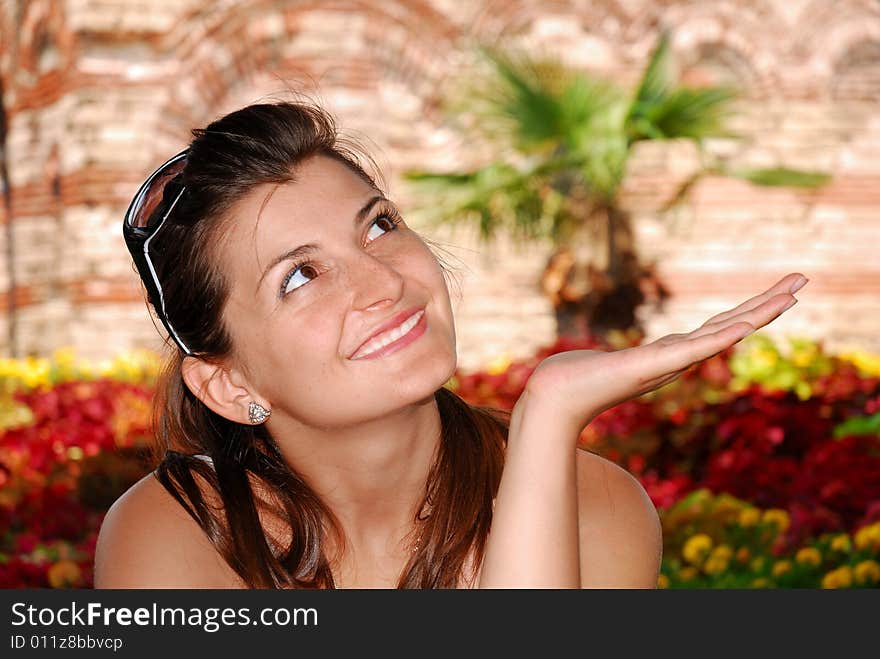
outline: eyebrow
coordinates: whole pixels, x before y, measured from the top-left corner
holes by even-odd
[[[276,266],[285,261],[294,259],[305,254],[314,252],[318,249],[318,245],[314,243],[308,243],[286,251],[275,257],[264,270],[257,285],[257,289],[259,289],[264,279]],[[364,219],[376,203],[383,201],[389,201],[384,195],[375,195],[368,200],[358,212],[354,215],[354,226],[357,227]]]

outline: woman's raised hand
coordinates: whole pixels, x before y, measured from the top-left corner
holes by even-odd
[[[615,351],[574,350],[552,355],[543,360],[533,372],[517,405],[528,399],[530,409],[538,409],[542,415],[553,414],[553,421],[563,423],[577,434],[595,417],[611,407],[654,390],[674,380],[690,367],[719,353],[775,319],[798,301],[792,295],[809,280],[799,273],[790,273],[766,291],[747,300],[737,307],[713,316],[698,328],[688,333],[667,335],[647,344]]]

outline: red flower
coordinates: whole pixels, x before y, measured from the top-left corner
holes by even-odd
[[[20,553],[27,554],[31,552],[36,548],[40,541],[40,538],[35,533],[29,532],[20,533],[15,540],[15,550]]]

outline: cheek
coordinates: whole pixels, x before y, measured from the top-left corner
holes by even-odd
[[[333,314],[329,311],[319,317],[310,316],[294,322],[282,319],[268,332],[266,349],[271,356],[271,368],[276,369],[275,374],[292,372],[294,376],[307,373],[318,378],[329,370],[331,363],[338,358],[338,340],[340,328],[339,323],[330,318]]]
[[[338,360],[338,346],[339,326],[333,323],[330,311],[319,316],[310,315],[306,318],[291,319],[289,314],[280,313],[270,320],[252,318],[250,322],[238,325],[240,329],[237,345],[242,346],[240,352],[241,360],[248,365],[249,376],[259,390],[271,399],[296,397],[304,395],[314,388],[318,388],[332,376],[334,362]]]
[[[341,393],[347,383],[340,376],[338,348],[338,327],[330,327],[315,320],[306,331],[300,324],[277,328],[268,334],[265,349],[258,359],[260,372],[255,379],[260,389],[274,404],[285,408],[296,418],[307,418],[333,400],[327,394],[328,390]]]

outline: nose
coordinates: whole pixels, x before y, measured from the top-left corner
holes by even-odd
[[[371,311],[395,306],[402,296],[404,288],[404,278],[394,264],[385,259],[366,253],[362,252],[358,263],[353,264],[349,272],[349,279],[354,298],[354,307],[367,311]]]

